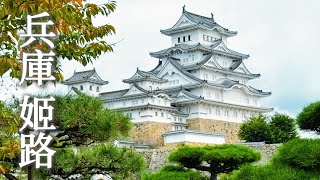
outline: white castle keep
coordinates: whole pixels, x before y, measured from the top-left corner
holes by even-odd
[[[237,31],[232,31],[218,24],[213,17],[206,17],[188,12],[183,8],[182,15],[172,28],[161,30],[161,33],[171,37],[171,47],[155,52],[150,52],[151,56],[158,59],[159,63],[154,69],[147,71],[137,69],[135,75],[122,81],[128,84],[128,89],[110,92],[100,92],[101,86],[109,83],[100,78],[95,70],[81,72],[77,72],[63,83],[82,92],[100,97],[105,102],[108,108],[120,110],[132,117],[132,121],[135,125],[130,140],[139,141],[157,146],[180,143],[220,144],[227,142],[239,142],[237,135],[240,123],[253,116],[272,111],[274,109],[263,107],[260,103],[260,99],[271,95],[271,93],[256,89],[248,85],[248,81],[260,77],[260,74],[253,74],[246,68],[245,63],[250,56],[227,48],[227,38],[237,35]]]

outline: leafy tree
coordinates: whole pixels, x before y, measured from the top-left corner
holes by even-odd
[[[103,102],[97,98],[81,94],[76,96],[56,96],[52,105],[54,108],[54,114],[53,123],[57,128],[57,132],[52,134],[54,140],[48,146],[56,151],[53,157],[53,168],[34,171],[32,176],[34,176],[38,179],[51,179],[54,177],[67,178],[76,175],[80,179],[86,179],[94,174],[106,174],[111,175],[113,179],[133,179],[144,170],[145,164],[143,157],[132,149],[120,148],[115,148],[109,141],[127,136],[132,126],[130,122],[130,117],[119,112],[105,109]],[[17,165],[17,153],[13,159],[13,163]],[[18,179],[13,176],[14,171],[9,171],[13,179]],[[30,180],[32,177],[28,174]],[[5,162],[11,162],[7,160]]]
[[[25,31],[26,25],[27,15],[34,15],[47,11],[50,15],[50,19],[56,24],[48,27],[47,32],[54,32],[58,37],[52,40],[55,45],[53,49],[57,57],[69,59],[73,59],[85,65],[103,53],[112,51],[112,45],[101,39],[115,32],[115,28],[109,24],[98,26],[93,25],[92,19],[98,15],[106,17],[111,13],[115,11],[116,5],[115,1],[110,0],[106,3],[98,5],[84,0],[36,0],[32,1],[20,0],[0,0],[0,77],[9,70],[11,70],[10,77],[20,78],[22,74],[21,52],[34,52],[36,48],[48,53],[51,48],[38,39],[29,45],[20,49],[16,42],[10,37],[10,33],[17,41],[20,46],[29,39],[19,39],[18,32]],[[56,58],[54,64],[55,70],[54,75],[58,81],[63,78]],[[42,28],[36,27],[33,33],[39,33]],[[48,21],[46,17],[39,20]]]
[[[318,180],[320,176],[320,139],[295,139],[285,143],[279,148],[269,164],[262,166],[246,165],[228,175],[225,175],[220,179],[225,180],[249,180],[253,179],[258,180],[282,180],[293,179],[298,180],[303,179]]]
[[[320,101],[319,101],[312,103],[307,106],[303,108],[303,110],[297,117],[297,123],[301,129],[316,131],[316,132],[320,133]]]
[[[295,126],[295,120],[287,115],[285,114],[275,113],[272,117],[271,115],[271,120],[269,121],[266,116],[260,115],[258,117],[254,117],[250,118],[247,122],[243,123],[240,127],[239,135],[240,139],[244,140],[248,142],[261,142],[263,141],[267,143],[283,143],[288,141],[296,137],[297,134]]]
[[[20,143],[18,137],[17,138],[18,129],[20,122],[19,116],[17,116],[16,109],[12,106],[5,105],[4,103],[0,101],[0,127],[1,125],[0,132],[0,175],[2,174],[4,176],[8,179],[10,180],[15,178],[12,174],[14,171],[15,163],[20,152]]]
[[[270,131],[268,131],[270,134],[270,143],[283,143],[288,141],[296,137],[297,135],[296,129],[295,126],[295,120],[289,116],[285,114],[275,113],[271,118],[271,120],[269,124],[270,128]]]
[[[320,174],[320,139],[295,139],[293,140],[288,142],[281,146],[277,151],[277,153],[271,161],[275,164],[283,165],[287,165],[294,168],[303,170],[311,172],[312,171],[318,171]]]
[[[311,173],[300,169],[296,169],[288,166],[282,166],[274,165],[270,164],[262,166],[254,165],[248,164],[250,165],[245,165],[240,168],[239,170],[235,171],[234,171],[230,174],[224,174],[223,176],[219,176],[221,180],[275,180],[318,180],[320,175],[320,173],[313,172]]]
[[[174,165],[169,165],[165,166],[157,172],[152,174],[147,174],[142,177],[142,180],[176,180],[178,176],[179,180],[205,180],[208,178],[202,175],[201,174],[201,173],[194,170],[187,169],[183,167]]]
[[[242,124],[241,123],[239,134],[240,139],[244,140],[248,142],[256,142],[269,141],[269,134],[270,129],[266,121],[267,120],[266,116],[260,115],[256,117],[251,117],[248,121]]]
[[[55,155],[54,154],[53,168],[49,170],[43,170],[36,174],[38,179],[51,179],[53,174],[64,179],[69,178],[72,176],[77,175],[77,179],[90,179],[92,175],[99,174],[109,175],[114,179],[130,179],[138,179],[138,178],[144,169],[145,165],[145,162],[143,158],[139,153],[132,149],[128,148],[118,148],[111,144],[101,144],[93,146],[78,148],[78,152],[76,154],[72,148],[68,148],[58,149]]]
[[[169,161],[173,163],[177,163],[177,164],[186,168],[209,172],[211,175],[209,179],[216,180],[219,173],[227,173],[239,168],[239,166],[245,163],[255,162],[260,159],[260,154],[249,147],[229,144],[224,144],[222,145],[198,147],[183,146],[179,148],[173,152],[169,155]]]

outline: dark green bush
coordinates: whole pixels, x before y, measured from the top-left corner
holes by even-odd
[[[313,103],[312,103],[304,108],[302,112],[297,116],[297,123],[301,129],[316,131],[319,133],[320,133],[320,101],[318,101]]]
[[[186,169],[186,168],[179,166],[170,165],[163,167],[161,170],[153,174],[145,174],[142,178],[142,180],[178,180],[176,179],[183,180],[207,180],[208,178],[202,175],[198,171]]]
[[[285,165],[292,166],[290,167],[301,169],[308,171],[319,171],[320,173],[320,139],[295,139],[286,143],[278,149],[277,153],[272,160],[273,164]]]
[[[248,165],[244,165],[244,166],[239,169],[241,170],[234,171],[229,175],[224,175],[220,177],[220,180],[319,180],[320,178],[320,174],[315,172],[311,173],[306,172],[302,170],[296,169],[285,165],[281,166],[271,165],[262,166]]]
[[[269,136],[270,143],[282,143],[287,142],[297,136],[295,125],[295,120],[289,116],[285,114],[276,113],[271,117],[271,121],[269,124],[270,129],[269,132],[270,133]]]
[[[267,143],[283,143],[288,141],[296,137],[297,133],[296,132],[295,124],[295,120],[287,115],[278,113],[275,113],[271,118],[270,122],[266,122],[268,121],[266,117],[262,115],[257,116],[259,117],[254,117],[250,118],[247,122],[243,123],[240,128],[239,135],[240,139],[244,140],[248,142],[263,142],[263,141]]]
[[[241,125],[240,130],[238,136],[239,134],[240,139],[244,140],[248,142],[257,142],[270,141],[269,134],[270,134],[269,131],[270,130],[269,126],[266,121],[266,117],[262,115],[257,116],[259,117],[253,117],[251,118],[246,122],[242,124]]]
[[[260,153],[256,152],[256,151],[249,147],[237,145],[227,144],[210,146],[199,147],[183,146],[172,152],[169,156],[169,160],[174,163],[176,163],[187,168],[194,169],[202,171],[208,171],[211,175],[211,179],[216,179],[218,174],[221,173],[231,172],[235,169],[239,168],[239,166],[245,163],[255,162],[261,158]]]
[[[320,139],[315,140],[307,139],[295,139],[286,143],[279,148],[269,164],[264,166],[258,166],[248,165],[242,166],[238,171],[234,171],[230,174],[225,174],[220,177],[221,180],[282,180],[320,180]]]

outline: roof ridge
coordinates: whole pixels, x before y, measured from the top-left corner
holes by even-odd
[[[186,13],[196,16],[207,19],[208,20],[214,23],[215,23],[214,19],[211,18],[213,17],[208,17],[201,15],[190,12],[186,10],[183,12]]]
[[[76,71],[73,73],[83,73],[92,71],[95,72],[95,68],[90,70],[80,71],[76,72]]]

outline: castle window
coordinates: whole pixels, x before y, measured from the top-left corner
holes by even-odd
[[[237,111],[234,111],[234,117],[237,118]]]
[[[180,37],[178,37],[178,43],[182,42],[181,41]]]
[[[182,122],[182,118],[179,118],[179,122]]]
[[[164,117],[164,113],[162,111],[161,116],[162,117]]]
[[[89,89],[90,89],[91,92],[92,90],[92,86],[91,84]]]
[[[177,126],[175,126],[175,131],[178,131],[179,129],[179,127]]]
[[[83,90],[83,86],[81,84],[80,89],[81,90]]]
[[[158,116],[158,112],[155,112],[155,116]]]
[[[229,117],[229,110],[225,110],[225,116],[228,117]]]
[[[186,40],[185,36],[183,36],[183,42],[187,41]]]
[[[188,35],[188,41],[191,41],[191,37],[192,36]]]
[[[216,109],[216,115],[220,116],[220,109]]]
[[[203,40],[206,40],[206,35],[203,35]]]
[[[99,92],[99,87],[97,87],[96,90],[96,92]]]

